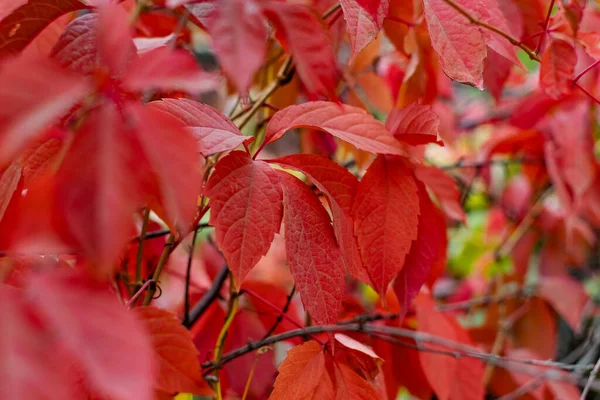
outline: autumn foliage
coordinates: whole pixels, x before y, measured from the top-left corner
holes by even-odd
[[[598,390],[598,337],[600,190],[598,103],[600,92],[600,2],[582,0],[0,0],[0,399],[192,399],[438,399],[443,400],[524,399],[591,399]]]

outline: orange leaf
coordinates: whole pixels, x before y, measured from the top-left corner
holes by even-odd
[[[172,393],[181,392],[205,395],[212,395],[212,391],[204,380],[198,359],[197,350],[192,340],[191,334],[172,313],[152,306],[134,308],[134,312],[143,323],[150,334],[155,354],[158,360],[159,374],[155,387],[156,390]]]
[[[333,398],[333,384],[328,375],[325,364],[325,355],[322,346],[315,341],[311,340],[295,347],[289,351],[287,357],[278,369],[279,373],[274,383],[274,388],[269,398],[271,400],[302,400],[316,398]],[[330,397],[316,397],[316,393],[324,394],[322,392],[330,393]]]

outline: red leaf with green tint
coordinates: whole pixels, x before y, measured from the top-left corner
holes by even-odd
[[[351,214],[352,205],[357,191],[358,179],[343,167],[324,157],[315,155],[303,155],[299,154],[275,159],[269,161],[277,163],[284,167],[293,169],[304,173],[317,187],[326,196],[333,215],[333,225],[336,238],[340,246],[346,267],[352,276],[368,284],[369,279],[362,265],[355,236]]]
[[[329,215],[319,200],[306,184],[289,174],[284,172],[279,173],[283,189],[285,209],[284,214],[285,240],[288,263],[305,308],[317,324],[329,324],[336,323],[344,295],[344,279],[345,275],[343,259],[335,238]]]
[[[205,104],[182,98],[183,99],[166,99],[149,103],[151,107],[155,107],[171,114],[177,117],[184,122],[195,138],[198,145],[198,151],[205,157],[218,153],[233,150],[250,138],[244,137],[235,124],[220,112],[213,108]]]
[[[86,5],[78,0],[29,0],[19,7],[15,9],[6,17],[0,20],[0,57],[9,54],[15,54],[21,51],[46,27],[53,21],[66,13],[79,10],[86,8]]]
[[[158,378],[155,384],[154,389],[170,393],[183,392],[209,396],[213,394],[207,383],[204,381],[198,358],[197,350],[193,342],[191,333],[181,323],[176,316],[168,311],[151,306],[138,307],[133,310],[139,320],[143,323],[150,335],[159,370]]]
[[[416,184],[412,176],[412,172],[403,159],[396,157],[379,156],[369,168],[358,186],[358,190],[352,212],[355,222],[355,230],[363,262],[376,291],[383,297],[390,282],[402,268],[412,243],[418,236],[419,201]]]
[[[207,184],[205,193],[210,199],[211,210],[210,217],[210,224],[216,227],[216,237],[219,247],[223,252],[238,289],[247,274],[269,249],[275,233],[279,233],[282,215],[282,194],[277,173],[265,162],[252,160],[246,152],[235,151],[219,161]]]
[[[451,79],[483,89],[483,75],[484,61],[486,57],[486,41],[480,29],[443,0],[423,0],[424,6],[424,12],[433,48],[438,53],[442,69]]]
[[[289,130],[300,128],[309,128],[324,131],[355,146],[359,149],[375,153],[403,155],[404,151],[402,146],[382,124],[362,109],[344,104],[340,105],[332,102],[316,101],[288,107],[276,113],[267,126],[265,144],[278,140]]]

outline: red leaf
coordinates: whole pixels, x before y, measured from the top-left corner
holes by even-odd
[[[348,33],[352,44],[352,54],[349,62],[352,63],[354,59],[359,52],[376,37],[383,24],[383,20],[387,15],[389,7],[389,0],[341,0],[340,2],[344,15],[344,19],[346,20]]]
[[[209,75],[201,71],[197,62],[192,54],[183,50],[173,50],[167,47],[161,47],[143,54],[133,62],[127,75],[123,78],[125,86],[133,91],[140,91],[152,89],[159,90],[179,90],[188,92],[192,94],[217,88],[217,81]]]
[[[16,191],[22,176],[22,169],[18,162],[13,162],[4,170],[0,176],[0,219],[1,221]]]
[[[109,272],[129,238],[128,228],[131,223],[133,214],[142,201],[142,190],[138,171],[142,162],[131,140],[130,135],[114,106],[107,104],[101,108],[91,113],[82,127],[77,133],[58,174],[56,190],[58,213],[65,216],[70,231],[90,260],[105,272]]]
[[[183,392],[212,396],[212,391],[204,380],[198,359],[197,350],[192,340],[192,335],[173,314],[168,311],[149,306],[135,308],[134,312],[143,323],[150,334],[156,358],[158,359],[159,377],[153,388],[170,393]]]
[[[97,29],[97,50],[103,65],[108,66],[112,76],[123,77],[128,71],[128,66],[136,59],[135,46],[132,39],[132,29],[129,23],[129,18],[123,7],[112,3],[106,3],[97,8],[96,12],[98,16],[96,29]]]
[[[334,388],[325,366],[325,355],[323,351],[323,347],[315,341],[309,341],[295,347],[288,352],[287,356],[278,369],[279,373],[274,383],[274,388],[269,398],[271,400],[301,400],[313,398],[334,398]],[[328,392],[329,396],[317,396],[317,393],[321,395]]]
[[[13,10],[8,16],[0,18],[0,56],[19,53],[47,26],[53,21],[66,13],[86,8],[86,6],[77,0],[29,0],[19,7]]]
[[[540,77],[540,86],[551,98],[558,99],[561,95],[569,93],[576,63],[577,63],[577,55],[575,49],[572,44],[564,40],[553,38],[545,50],[541,58]]]
[[[16,9],[24,5],[25,4],[27,4],[28,0],[6,0],[1,4],[0,5],[0,21],[7,17],[8,16]]]
[[[417,187],[410,170],[403,159],[379,156],[369,168],[358,186],[358,190],[352,212],[355,222],[355,232],[365,267],[377,292],[383,297],[390,282],[403,267],[407,255],[411,246],[411,242],[417,238],[418,229],[419,201],[417,193]]]
[[[413,145],[420,145],[430,143],[434,143],[443,146],[444,142],[440,139],[438,131],[439,123],[439,118],[433,110],[431,106],[413,103],[401,109],[394,109],[388,116],[386,123],[386,128],[400,141]]]
[[[62,147],[62,141],[55,138],[51,138],[23,152],[19,161],[23,169],[24,185],[28,187],[38,178],[48,172],[53,165],[57,163]],[[61,135],[64,134],[59,130],[56,132]]]
[[[282,193],[276,172],[265,162],[252,160],[245,152],[234,151],[218,162],[207,184],[205,193],[210,199],[211,210],[210,224],[216,227],[216,238],[220,248],[223,252],[238,288],[247,274],[269,249],[275,233],[279,233],[282,215]]]
[[[296,178],[284,172],[279,173],[283,189],[285,209],[284,216],[285,240],[288,263],[305,308],[317,324],[331,324],[337,321],[344,294],[344,265],[339,247],[336,242],[329,215],[319,200],[309,187]]]
[[[411,305],[412,300],[417,294],[432,272],[438,277],[445,267],[447,246],[446,228],[444,217],[431,201],[424,186],[418,182],[419,207],[420,213],[417,239],[412,244],[402,269],[394,282],[393,288],[399,302],[402,313],[406,313]]]
[[[276,29],[285,39],[285,43],[293,56],[297,71],[309,95],[324,95],[331,99],[336,99],[335,88],[338,74],[332,47],[326,31],[317,16],[312,13],[310,8],[299,4],[270,2],[264,5],[264,12],[267,18],[272,22]]]
[[[266,47],[267,31],[260,6],[255,0],[221,0],[208,22],[207,27],[212,39],[213,45],[225,72],[234,83],[239,92],[245,92],[251,84],[254,75],[264,61]]]
[[[540,294],[565,320],[574,332],[579,332],[581,319],[584,308],[588,301],[588,297],[581,283],[566,277],[554,276],[556,277],[543,277],[540,281]]]
[[[30,311],[23,300],[23,292],[2,284],[0,288],[0,310],[3,320],[3,327],[0,331],[0,350],[2,354],[0,361],[0,397],[4,399],[29,398],[33,397],[43,399],[66,399],[73,395],[70,390],[73,383],[69,376],[64,360],[56,350],[52,348],[46,336],[35,319],[31,318]]]
[[[186,99],[163,99],[163,100],[150,103],[150,106],[155,107],[171,114],[177,117],[185,123],[196,139],[199,151],[203,156],[207,157],[214,154],[233,150],[250,138],[243,136],[235,124],[234,124],[225,116],[210,106]]]
[[[184,127],[178,119],[165,112],[135,103],[130,103],[128,110],[135,124],[136,134],[144,154],[149,163],[157,182],[161,202],[170,219],[166,223],[174,224],[181,233],[187,233],[196,213],[197,201],[202,180],[200,157],[197,152],[195,139]]]
[[[472,11],[479,15],[481,20],[503,32],[516,36],[509,21],[507,19],[500,7],[500,2],[496,0],[471,0],[472,4]],[[487,38],[489,50],[496,52],[504,58],[514,64],[524,68],[516,53],[516,47],[502,36],[487,30],[482,31]],[[505,0],[501,3],[508,3]],[[511,6],[509,4],[507,8]]]
[[[374,359],[382,359],[369,347],[346,335],[339,333],[334,335],[335,339],[339,342],[345,347],[352,350],[362,353]]]
[[[426,377],[440,400],[483,400],[485,395],[483,380],[484,369],[483,364],[480,360],[464,357],[459,359],[421,350],[420,358]],[[416,299],[417,316],[419,331],[431,334],[451,341],[471,345],[468,334],[451,316],[447,316],[436,310],[434,302],[429,293],[421,293]],[[443,346],[432,344],[427,346],[434,350],[449,350]]]
[[[79,102],[88,91],[88,83],[77,76],[60,68],[54,63],[46,59],[33,60],[20,57],[0,64],[0,133],[0,164],[4,164],[9,161],[21,150],[33,141],[54,123],[67,113],[71,107]]]
[[[77,18],[69,23],[53,47],[50,56],[58,62],[62,67],[86,74],[90,74],[98,68],[100,60],[98,56],[97,39],[98,13],[90,13]]]
[[[424,11],[433,47],[439,56],[442,69],[451,79],[483,89],[483,69],[486,56],[486,42],[479,28],[471,23],[462,15],[443,0],[424,0]]]
[[[112,293],[108,291],[107,285],[96,284],[81,276],[52,274],[51,273],[31,276],[27,290],[33,304],[53,335],[60,340],[59,345],[73,357],[85,374],[86,380],[95,390],[107,396],[124,400],[128,399],[151,398],[155,366],[150,338],[133,315],[127,312]]]
[[[346,364],[336,364],[335,374],[336,380],[336,398],[358,400],[368,400],[380,398],[380,397],[374,386],[372,385]]]
[[[278,140],[289,130],[300,128],[309,128],[324,131],[345,141],[360,149],[374,153],[404,155],[402,146],[386,129],[383,125],[362,109],[347,105],[321,101],[316,101],[288,107],[276,113],[267,126],[265,144]]]
[[[437,198],[443,211],[451,218],[463,222],[467,219],[460,203],[460,193],[455,181],[440,168],[422,165],[416,165],[414,169],[414,173],[417,179],[418,179],[430,188]]]
[[[324,157],[313,155],[302,155],[298,154],[269,161],[304,173],[317,187],[326,196],[333,215],[333,225],[336,238],[339,244],[346,267],[352,276],[366,283],[370,283],[367,273],[363,267],[355,236],[351,211],[358,185],[358,179],[344,168]]]
[[[504,86],[509,77],[513,65],[511,62],[494,51],[490,49],[485,62],[485,68],[483,76],[485,87],[492,95],[497,102],[500,100]]]

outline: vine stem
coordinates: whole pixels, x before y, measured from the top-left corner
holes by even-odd
[[[152,280],[157,283],[163,268],[167,261],[171,252],[171,250],[174,246],[175,236],[171,233],[168,238],[156,268],[153,275]],[[156,291],[156,284],[150,285],[146,294],[143,305],[148,306],[153,298]]]
[[[213,360],[213,365],[218,365],[221,361],[225,341],[230,327],[237,312],[239,300],[239,293],[237,293],[233,280],[233,276],[229,272],[230,282],[230,295],[228,305],[228,309],[225,321],[220,332],[216,342]],[[219,375],[219,368],[215,369],[214,377],[216,378],[214,386],[217,400],[223,400]]]

